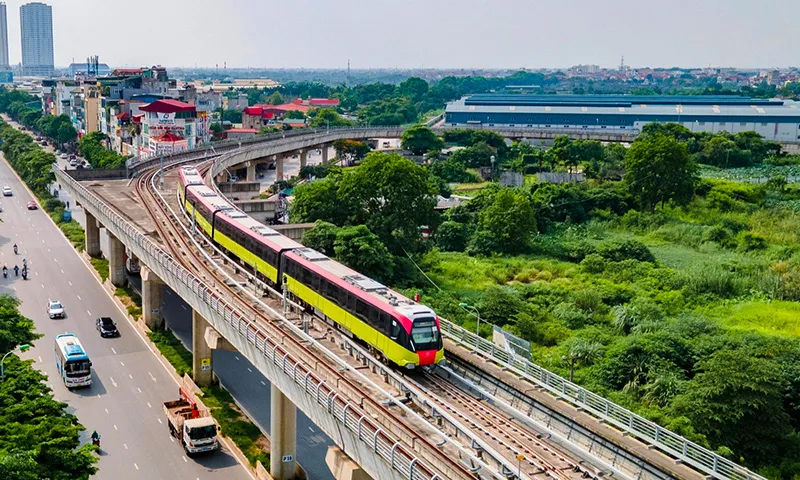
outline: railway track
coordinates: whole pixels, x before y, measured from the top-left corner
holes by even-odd
[[[209,284],[222,297],[230,299],[244,312],[252,316],[259,326],[271,333],[269,340],[285,349],[297,359],[302,359],[308,370],[321,378],[325,385],[336,385],[336,389],[328,387],[329,393],[335,401],[357,405],[363,410],[366,416],[375,419],[389,419],[389,423],[375,421],[374,429],[377,435],[385,436],[391,442],[401,442],[407,455],[419,458],[422,462],[416,463],[415,478],[502,478],[483,468],[475,470],[474,463],[468,456],[449,445],[436,431],[422,431],[408,426],[409,416],[397,411],[398,402],[390,396],[379,401],[375,398],[376,392],[359,379],[348,378],[338,369],[334,368],[335,362],[309,346],[307,341],[296,336],[282,324],[286,323],[276,319],[258,305],[239,300],[240,292],[225,281],[219,279],[219,271],[207,262],[186,237],[180,225],[181,220],[174,217],[153,188],[156,171],[152,170],[136,179],[136,191],[147,206],[161,240],[168,246],[178,261]]]
[[[551,478],[559,480],[575,480],[595,475],[532,434],[512,424],[496,412],[481,404],[469,394],[435,376],[428,376],[428,380],[441,397],[437,398],[438,406],[468,424],[469,428],[501,448],[499,453],[519,468],[508,469],[509,462],[502,464],[501,475],[495,478]],[[384,397],[385,393],[362,383],[360,378],[346,378],[350,383],[357,386],[351,393],[350,398],[363,406],[365,402],[370,404],[364,409],[393,420],[394,424],[401,426],[400,436],[410,440],[410,445],[422,445],[427,448],[413,450],[418,454],[436,452],[435,458],[428,458],[434,465],[449,464],[450,470],[445,478],[469,478],[482,477],[487,472],[475,468],[474,458],[469,458],[462,452],[445,446],[445,441],[438,441],[435,437],[443,435],[438,430],[431,430],[424,433],[417,428],[406,427],[409,417],[393,408],[393,401],[375,401],[374,397]],[[207,281],[211,278],[215,289],[227,298],[239,298],[241,292],[219,278],[218,265],[210,266],[206,257],[198,252],[186,237],[186,226],[164,203],[164,198],[155,191],[154,171],[138,178],[136,185],[137,193],[149,206],[148,210],[156,225],[158,233],[174,252],[179,252],[182,264]],[[248,310],[263,322],[279,329],[281,338],[289,338],[298,343],[296,353],[302,357],[304,340],[281,326],[287,322],[275,322],[275,318],[255,304],[239,302],[243,308]],[[312,359],[314,366],[328,365],[326,356],[314,351]],[[327,379],[335,380],[346,379],[342,372],[329,371]],[[212,250],[211,257],[216,263],[227,263],[224,258]],[[273,309],[280,310],[279,300],[272,299],[267,301]],[[474,445],[464,445],[475,448],[474,455],[481,459],[482,449]],[[198,166],[202,171],[208,168],[206,164]],[[452,400],[452,404],[442,401],[446,397]],[[450,477],[451,473],[458,473],[459,477]],[[320,339],[327,340],[327,331]],[[435,417],[426,421],[437,422]],[[430,476],[441,475],[437,472]]]

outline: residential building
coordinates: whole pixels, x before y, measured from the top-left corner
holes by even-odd
[[[234,110],[241,111],[249,106],[249,102],[247,94],[239,94],[237,98],[226,98],[227,102],[224,109],[230,110]]]
[[[94,85],[84,85],[83,101],[84,103],[84,117],[82,126],[82,130],[78,130],[81,136],[90,133],[95,132],[100,130],[101,98],[100,89]]]
[[[41,2],[33,2],[20,6],[22,53],[22,69],[23,75],[32,76],[52,76],[54,71],[53,35],[52,12],[52,7]]]
[[[138,108],[143,114],[141,135],[142,139],[138,153],[139,157],[147,157],[174,153],[188,149],[194,148],[197,143],[197,111],[195,105],[172,99],[161,99]]]
[[[7,17],[7,7],[5,3],[0,3],[0,70],[5,71],[10,71],[9,52],[8,33],[7,24],[8,26]]]
[[[452,102],[446,107],[445,120],[447,125],[478,125],[538,128],[568,128],[625,132],[640,131],[643,126],[652,122],[672,122],[681,124],[691,131],[715,133],[725,131],[733,134],[745,131],[755,131],[767,140],[786,142],[800,142],[800,102],[774,99],[759,99],[737,96],[668,96],[602,95],[529,95],[477,94]]]
[[[339,105],[339,99],[322,99],[318,98],[305,100],[297,99],[290,103],[279,105],[260,104],[242,109],[242,128],[259,130],[263,127],[273,124],[284,116],[286,112],[293,111],[301,112],[307,114],[310,109],[315,108],[334,108]]]

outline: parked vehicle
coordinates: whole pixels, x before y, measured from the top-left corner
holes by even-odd
[[[179,389],[180,399],[164,402],[163,408],[168,421],[170,432],[182,445],[187,456],[205,452],[212,452],[220,448],[217,437],[218,427],[206,408],[200,405],[185,382]]]

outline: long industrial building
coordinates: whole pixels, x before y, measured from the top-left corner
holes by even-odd
[[[448,104],[445,117],[446,124],[455,126],[478,125],[505,127],[603,129],[623,132],[640,131],[643,125],[652,122],[672,122],[682,124],[691,131],[730,132],[756,131],[766,139],[788,143],[800,143],[800,102],[776,99],[759,99],[737,96],[645,96],[623,95],[536,95],[514,94],[475,94]]]

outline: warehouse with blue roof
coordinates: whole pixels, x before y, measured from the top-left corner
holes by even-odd
[[[732,133],[755,131],[768,140],[789,143],[800,143],[800,102],[777,99],[759,99],[737,96],[669,96],[603,95],[536,95],[514,94],[477,94],[464,97],[447,105],[445,119],[446,125],[457,126],[479,125],[505,127],[601,129],[636,133],[646,124],[651,122],[678,123],[695,132],[705,131],[715,133],[726,131]]]

